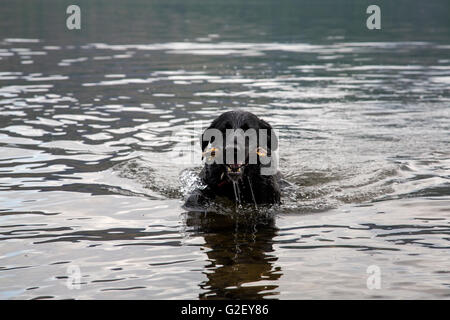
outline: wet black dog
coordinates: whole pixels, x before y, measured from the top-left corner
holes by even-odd
[[[200,174],[201,181],[206,187],[202,189],[198,189],[191,193],[183,206],[188,209],[201,207],[207,205],[210,201],[219,196],[228,198],[238,203],[263,204],[274,204],[280,202],[280,176],[277,170],[275,152],[278,147],[278,141],[273,129],[268,123],[250,112],[240,111],[231,111],[222,114],[214,120],[201,136],[201,146],[206,163]]]

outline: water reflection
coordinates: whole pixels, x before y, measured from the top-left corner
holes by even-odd
[[[186,216],[186,225],[195,230],[194,234],[204,237],[208,264],[205,267],[206,280],[198,285],[203,290],[199,295],[199,299],[259,299],[275,297],[279,294],[277,281],[282,275],[281,267],[276,264],[278,259],[273,248],[274,238],[277,233],[273,217],[254,220],[235,214],[236,215],[210,213],[206,214],[189,212]]]

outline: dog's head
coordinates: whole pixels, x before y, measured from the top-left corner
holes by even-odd
[[[250,112],[238,111],[231,111],[222,114],[212,122],[210,126],[205,130],[201,137],[201,144],[203,155],[206,160],[208,165],[214,166],[215,171],[220,171],[221,178],[225,175],[230,181],[236,181],[240,179],[249,172],[271,164],[272,153],[278,148],[278,140],[272,127],[265,121]]]

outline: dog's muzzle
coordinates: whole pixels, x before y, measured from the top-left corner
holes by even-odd
[[[246,159],[245,148],[239,147],[241,146],[234,144],[236,145],[230,145],[225,147],[225,152],[226,156],[225,159],[226,174],[229,179],[233,181],[237,181],[243,176],[245,167]]]

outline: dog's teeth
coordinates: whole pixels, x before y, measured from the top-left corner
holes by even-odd
[[[237,172],[241,172],[241,168],[239,168],[238,167]]]
[[[230,172],[232,171],[230,167],[227,167],[227,171]]]
[[[223,179],[225,172],[223,172],[220,177],[221,181]]]

